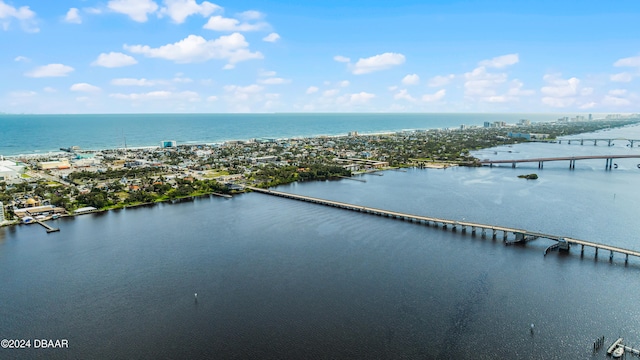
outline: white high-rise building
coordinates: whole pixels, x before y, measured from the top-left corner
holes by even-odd
[[[5,220],[4,210],[4,206],[2,202],[0,200],[0,223],[3,223]]]

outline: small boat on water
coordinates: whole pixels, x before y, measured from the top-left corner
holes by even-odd
[[[619,345],[612,353],[612,357],[615,358],[621,358],[624,354],[624,347],[620,346]]]

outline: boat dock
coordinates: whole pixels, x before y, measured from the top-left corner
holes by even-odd
[[[34,218],[35,223],[36,222],[45,228],[47,233],[55,232],[59,232],[61,230],[58,228],[54,228],[43,222],[39,220]]]
[[[618,338],[607,350],[607,355],[611,356],[615,358],[619,358],[623,356],[626,351],[634,355],[640,355],[640,350],[623,344],[623,338]]]

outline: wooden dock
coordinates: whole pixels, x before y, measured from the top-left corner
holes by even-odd
[[[428,226],[440,226],[444,229],[450,228],[455,233],[459,228],[463,234],[467,233],[467,229],[471,229],[471,235],[475,236],[479,230],[483,238],[487,237],[489,232],[494,241],[500,233],[504,242],[509,244],[518,243],[523,243],[540,238],[558,241],[548,249],[545,254],[550,250],[556,249],[569,251],[571,245],[581,245],[581,255],[584,255],[584,247],[591,247],[595,249],[595,257],[597,258],[599,250],[610,251],[609,260],[613,260],[614,253],[625,255],[625,263],[627,263],[630,255],[640,258],[639,251],[578,239],[557,235],[530,231],[522,229],[464,221],[460,221],[424,216],[392,211],[323,199],[288,193],[267,189],[245,186],[247,189],[265,194],[348,210],[400,220],[419,223]]]
[[[43,222],[34,218],[35,223],[36,222],[45,228],[47,233],[55,232],[59,232],[61,230],[58,228],[54,228]]]

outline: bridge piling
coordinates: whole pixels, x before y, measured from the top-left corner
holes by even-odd
[[[357,205],[293,194],[281,192],[273,190],[267,190],[244,185],[244,187],[253,191],[289,199],[297,200],[341,209],[361,212],[379,216],[383,216],[393,219],[417,223],[423,223],[428,226],[433,222],[435,228],[441,223],[444,230],[450,225],[455,232],[460,225],[464,234],[469,226],[473,235],[480,229],[483,239],[487,238],[487,232],[491,229],[493,241],[496,240],[498,231],[502,233],[502,237],[506,244],[517,242],[525,242],[541,238],[545,238],[557,242],[545,250],[545,255],[552,250],[561,250],[568,251],[571,245],[581,245],[581,257],[584,257],[584,247],[591,247],[595,249],[595,260],[597,261],[598,252],[601,249],[610,251],[609,259],[612,263],[614,254],[615,253],[625,254],[625,265],[628,264],[629,254],[640,259],[640,251],[631,250],[605,244],[598,243],[572,238],[568,238],[555,235],[529,231],[520,229],[493,225],[443,219],[436,218],[374,208],[369,208]],[[513,233],[515,241],[509,241],[509,233]]]

